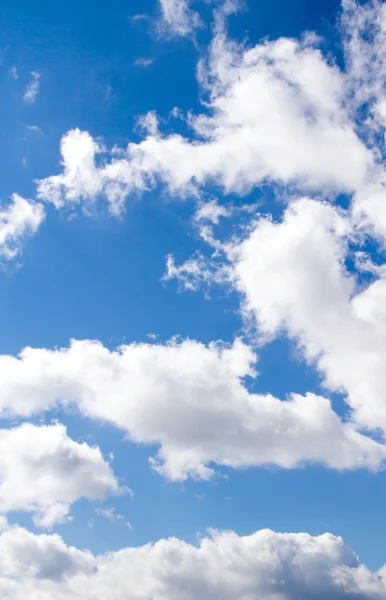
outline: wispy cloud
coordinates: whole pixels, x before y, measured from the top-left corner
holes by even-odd
[[[12,66],[9,70],[9,73],[14,80],[17,80],[19,76],[18,73],[17,68],[16,66]]]
[[[147,67],[151,66],[153,64],[154,60],[155,59],[151,57],[145,58],[147,57],[139,57],[141,58],[137,58],[134,62],[134,65],[138,66]]]
[[[127,521],[126,521],[124,516],[115,512],[115,507],[110,507],[112,508],[97,508],[95,512],[99,516],[107,519],[111,522],[121,521],[124,525],[130,529],[132,529],[132,528],[131,524]]]
[[[135,22],[136,21],[141,21],[145,20],[149,18],[149,15],[146,13],[142,13],[140,14],[136,14],[130,17],[130,20]]]
[[[43,134],[43,131],[39,126],[35,125],[26,125],[26,129],[29,131],[41,134]]]
[[[200,17],[198,13],[190,8],[191,0],[159,0],[162,14],[162,21],[161,25],[166,28],[169,35],[174,36],[188,36],[198,27],[202,25]]]
[[[36,99],[39,92],[40,82],[40,73],[33,71],[31,73],[32,78],[30,82],[26,86],[23,98],[25,102],[34,103]]]

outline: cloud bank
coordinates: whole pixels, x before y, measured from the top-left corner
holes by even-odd
[[[382,600],[386,592],[385,567],[376,573],[367,569],[341,539],[330,534],[315,537],[305,534],[279,534],[269,530],[259,531],[250,536],[240,537],[232,532],[212,532],[210,537],[204,537],[196,547],[174,538],[135,548],[129,548],[95,557],[90,553],[66,546],[58,535],[34,535],[19,527],[7,528],[3,523],[4,530],[0,537],[0,591],[4,600],[48,600],[54,597],[63,600],[82,598],[92,600],[102,597],[108,600],[134,599],[139,600],[196,600],[198,596],[204,600],[219,598],[226,600],[305,600],[327,598],[334,600]]]
[[[216,473],[210,463],[237,468],[261,465],[275,465],[285,468],[295,468],[309,462],[322,464],[335,469],[366,468],[376,470],[382,465],[386,455],[386,447],[359,432],[351,423],[342,421],[333,410],[328,399],[310,393],[305,396],[294,394],[282,401],[270,395],[262,395],[249,392],[244,379],[254,376],[253,364],[256,358],[251,349],[240,341],[228,346],[214,343],[207,346],[191,340],[170,342],[166,344],[130,344],[111,351],[97,341],[72,341],[71,347],[53,350],[26,348],[18,357],[0,356],[0,408],[3,416],[31,416],[60,405],[64,409],[74,406],[84,415],[112,424],[126,431],[134,443],[159,445],[159,452],[151,459],[152,467],[171,480],[183,480],[189,477],[209,479]]]

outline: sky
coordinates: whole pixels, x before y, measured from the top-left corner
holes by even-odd
[[[2,134],[0,141],[0,590],[4,600],[99,600],[213,600],[380,600],[386,598],[385,506],[386,496],[386,175],[386,4],[377,0],[270,0],[146,0],[51,3],[4,0],[0,9],[0,58]]]

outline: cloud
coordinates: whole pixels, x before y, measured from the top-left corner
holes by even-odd
[[[149,14],[145,13],[139,13],[129,17],[131,21],[135,22],[137,21],[141,21],[149,19]]]
[[[341,538],[328,534],[315,537],[302,533],[292,534],[261,530],[249,536],[240,537],[233,532],[211,532],[211,536],[202,538],[197,547],[174,538],[139,547],[128,548],[94,557],[90,553],[66,546],[59,536],[36,536],[16,526],[4,531],[0,536],[0,590],[5,600],[38,599],[47,600],[53,597],[65,600],[104,598],[110,600],[125,598],[168,600],[194,600],[198,597],[208,600],[220,597],[224,600],[244,599],[274,600],[308,600],[312,598],[328,598],[332,600],[382,600],[386,592],[385,569],[373,572],[366,568]]]
[[[41,128],[39,126],[35,125],[26,125],[26,129],[29,131],[41,134],[43,134],[43,132]]]
[[[347,104],[361,137],[372,150],[375,161],[364,183],[354,196],[352,204],[354,216],[358,225],[363,227],[382,239],[383,244],[386,236],[386,182],[383,163],[385,154],[386,100],[385,88],[386,84],[386,8],[383,2],[372,0],[362,3],[352,0],[342,0],[342,8],[341,29],[346,67],[346,76],[345,80]]]
[[[230,216],[231,212],[230,208],[221,205],[215,200],[211,200],[209,201],[203,202],[199,205],[195,215],[195,221],[198,223],[204,222],[213,224],[218,225],[220,218]]]
[[[35,102],[39,92],[40,82],[40,73],[32,71],[31,74],[32,79],[31,79],[30,83],[26,86],[23,97],[24,101],[28,103],[33,103]]]
[[[95,512],[99,516],[107,519],[112,523],[116,522],[120,522],[130,529],[132,529],[132,527],[130,523],[126,521],[124,515],[115,512],[115,507],[109,507],[107,508],[97,508]]]
[[[346,70],[349,76],[347,84],[350,88],[350,101],[352,108],[361,109],[366,103],[367,107],[362,115],[365,119],[370,130],[380,125],[383,120],[381,106],[385,98],[386,68],[386,8],[383,2],[376,0],[369,0],[363,3],[355,0],[342,0],[341,31],[344,47]],[[361,115],[356,113],[356,118],[360,120]]]
[[[99,144],[86,132],[74,129],[61,139],[61,150],[63,169],[63,173],[59,175],[50,177],[40,182],[38,189],[38,197],[52,202],[56,208],[61,208],[67,203],[78,203],[83,199],[94,199],[102,190],[102,177],[95,164],[95,157],[102,150]]]
[[[228,247],[228,254],[234,269],[234,285],[245,297],[244,308],[247,314],[254,314],[261,333],[268,338],[278,336],[284,331],[297,342],[306,360],[316,365],[323,375],[327,388],[347,394],[346,400],[352,412],[351,418],[360,426],[375,431],[381,427],[386,432],[386,423],[384,351],[386,344],[386,274],[382,268],[376,270],[376,279],[360,287],[355,276],[346,269],[346,261],[354,257],[360,238],[351,221],[350,214],[319,201],[304,198],[291,203],[280,222],[273,222],[266,218],[260,218],[244,241]],[[363,252],[359,255],[363,262]]]
[[[22,242],[25,236],[36,233],[45,217],[45,211],[43,205],[23,198],[17,194],[13,194],[10,204],[5,207],[0,207],[0,256],[7,260],[14,259],[21,251]]]
[[[381,466],[386,456],[386,447],[361,434],[349,423],[342,422],[333,410],[328,400],[310,393],[303,396],[294,393],[284,402],[272,396],[248,392],[243,378],[254,376],[253,365],[256,358],[251,349],[239,340],[230,346],[213,343],[207,346],[191,340],[173,341],[166,344],[130,344],[111,352],[97,341],[73,341],[69,348],[52,350],[25,348],[18,357],[0,356],[0,406],[4,417],[19,415],[27,417],[59,405],[63,408],[74,406],[84,415],[112,424],[126,431],[132,443],[159,445],[158,453],[149,460],[154,468],[169,480],[180,481],[187,478],[210,479],[215,473],[214,464],[236,468],[263,465],[275,465],[285,468],[296,468],[309,462],[322,464],[335,469],[367,468],[375,470]]]
[[[190,8],[193,0],[159,0],[162,13],[162,25],[168,34],[174,36],[187,36],[193,32],[198,27],[202,24],[198,13]]]
[[[0,581],[5,582],[9,579],[32,581],[50,581],[60,583],[64,579],[79,572],[90,575],[95,569],[94,565],[95,559],[89,552],[65,545],[62,539],[57,534],[45,535],[36,535],[20,527],[5,525],[0,535]]]
[[[223,274],[215,268],[212,262],[207,260],[202,254],[198,253],[180,265],[177,265],[173,255],[168,255],[166,261],[166,270],[161,281],[168,281],[175,278],[178,282],[179,288],[191,291],[197,291],[202,288],[207,289],[214,282],[219,283],[223,283]]]
[[[119,214],[128,195],[150,189],[162,182],[170,194],[199,196],[199,188],[210,181],[221,187],[225,193],[245,194],[261,184],[272,181],[295,188],[332,195],[357,192],[378,181],[377,153],[367,147],[358,131],[357,112],[349,100],[349,91],[355,84],[353,70],[344,72],[327,60],[317,46],[315,36],[306,36],[301,40],[282,38],[275,41],[264,41],[249,49],[236,45],[227,38],[223,26],[218,24],[207,58],[198,64],[198,78],[204,103],[203,111],[199,114],[188,113],[187,122],[192,133],[190,137],[174,133],[163,134],[158,127],[148,132],[140,143],[130,143],[126,149],[116,150],[100,161],[100,144],[86,132],[71,130],[63,137],[61,145],[63,173],[41,180],[38,185],[38,197],[59,207],[72,202],[90,202],[99,197],[105,197],[112,212]],[[80,160],[87,148],[87,160]]]
[[[17,68],[16,66],[12,66],[9,70],[9,73],[14,80],[17,80],[19,76],[18,73]]]
[[[0,430],[0,512],[5,513],[18,510],[33,513],[35,524],[44,527],[50,527],[57,522],[67,521],[71,504],[81,498],[93,500],[103,498],[109,493],[117,493],[119,489],[118,483],[114,476],[108,463],[104,460],[99,448],[89,446],[85,443],[78,443],[69,438],[64,425],[39,426],[25,423],[16,428]]]
[[[139,57],[134,61],[134,65],[143,67],[147,67],[151,66],[154,62],[154,58],[150,57]]]

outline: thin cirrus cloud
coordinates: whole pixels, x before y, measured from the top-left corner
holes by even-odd
[[[0,406],[4,417],[20,416],[27,417],[58,406],[64,409],[75,406],[82,414],[102,422],[109,422],[126,431],[131,442],[160,446],[157,454],[149,459],[152,467],[169,480],[182,481],[189,477],[207,480],[215,475],[213,464],[237,468],[262,465],[276,465],[283,468],[295,468],[311,462],[339,470],[361,468],[378,470],[386,458],[386,447],[357,431],[351,423],[341,421],[326,398],[309,393],[304,396],[294,394],[282,401],[272,396],[248,392],[244,378],[254,376],[253,364],[256,358],[251,349],[240,341],[228,346],[213,344],[207,346],[191,340],[170,342],[166,344],[130,344],[111,351],[96,341],[73,341],[69,348],[51,350],[26,348],[18,357],[0,356]]]
[[[23,98],[25,102],[33,104],[36,100],[39,93],[40,85],[40,73],[35,71],[31,71],[31,81],[26,85],[24,93]]]
[[[48,600],[54,597],[66,600],[103,598],[107,600],[118,600],[125,598],[168,600],[195,600],[198,596],[204,600],[246,598],[279,598],[283,600],[308,600],[312,598],[328,598],[332,600],[382,600],[386,592],[385,567],[374,573],[366,568],[341,538],[328,534],[314,537],[305,533],[291,534],[276,533],[270,530],[261,530],[249,536],[241,537],[232,532],[211,531],[209,536],[201,538],[197,547],[175,538],[96,556],[86,551],[67,546],[59,535],[35,535],[20,527],[11,527],[3,519],[0,537],[0,591],[5,600]]]
[[[19,77],[18,71],[16,66],[12,66],[9,70],[9,73],[14,80],[17,80]]]
[[[0,430],[0,513],[6,513],[13,511],[24,511],[32,513],[35,524],[42,527],[50,527],[56,523],[68,521],[71,505],[81,498],[87,498],[91,500],[102,499],[107,495],[122,492],[109,464],[104,459],[99,448],[76,442],[69,438],[65,427],[60,424],[36,426],[27,422],[17,427]]]
[[[134,65],[137,66],[146,68],[147,67],[151,66],[154,62],[154,58],[150,57],[139,57],[134,61]]]

